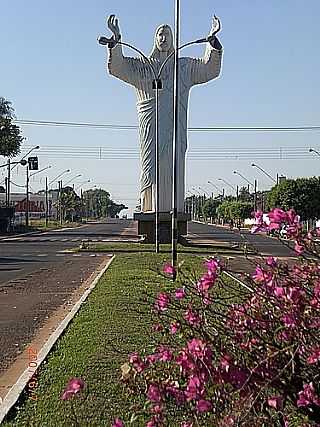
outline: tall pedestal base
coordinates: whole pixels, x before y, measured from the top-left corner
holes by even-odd
[[[149,213],[134,213],[134,220],[138,222],[138,234],[145,236],[144,243],[155,243],[155,215],[154,211]],[[160,212],[159,215],[160,230],[159,243],[171,243],[172,218],[170,212]],[[187,222],[191,220],[191,215],[186,213],[178,213],[178,241],[181,241],[183,236],[187,235]]]

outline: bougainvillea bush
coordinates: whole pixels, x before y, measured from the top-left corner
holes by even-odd
[[[163,426],[184,427],[212,426],[217,427],[239,426],[248,427],[263,427],[320,426],[320,272],[318,242],[319,230],[304,232],[297,216],[293,210],[285,212],[280,209],[275,209],[268,214],[268,225],[264,220],[265,216],[260,212],[255,213],[256,223],[252,232],[272,230],[280,231],[284,226],[291,241],[285,240],[299,254],[299,259],[286,265],[271,256],[255,265],[251,275],[242,275],[240,281],[230,278],[227,265],[217,258],[207,259],[204,263],[204,270],[201,277],[196,278],[181,266],[177,271],[170,265],[165,265],[162,273],[168,277],[168,285],[149,303],[154,317],[153,333],[157,343],[152,352],[142,350],[129,355],[128,360],[121,368],[123,382],[129,396],[128,415],[126,419],[116,418],[112,427],[135,426],[159,427]],[[170,280],[177,275],[177,281]]]
[[[155,323],[152,331],[158,338],[158,346],[150,353],[143,352],[130,354],[128,362],[122,366],[122,381],[126,384],[129,394],[143,397],[143,402],[133,406],[131,416],[126,420],[116,419],[114,425],[179,426],[183,427],[200,426],[263,426],[320,425],[320,328],[320,268],[316,256],[318,229],[304,234],[296,213],[274,209],[269,215],[268,224],[264,223],[262,213],[257,212],[254,232],[270,229],[279,230],[285,225],[288,233],[295,241],[295,249],[301,255],[311,250],[314,256],[305,258],[293,265],[280,264],[273,256],[257,265],[253,274],[244,279],[246,287],[225,277],[226,268],[217,257],[206,260],[203,276],[196,281],[181,270],[174,290],[160,292],[153,303]],[[166,265],[163,272],[169,277],[174,274],[173,266]]]

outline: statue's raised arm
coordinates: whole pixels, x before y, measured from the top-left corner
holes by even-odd
[[[202,58],[189,59],[190,78],[192,85],[206,83],[218,77],[220,73],[221,68],[222,56],[222,46],[216,35],[221,29],[221,23],[219,18],[215,15],[213,16],[212,22],[210,31],[207,38],[208,40],[205,53]]]
[[[109,29],[113,34],[112,38],[115,42],[114,46],[109,46],[109,56],[107,64],[107,68],[110,74],[129,84],[130,84],[137,88],[141,81],[141,76],[148,70],[148,66],[146,65],[144,60],[140,58],[136,58],[126,57],[123,54],[122,47],[120,43],[116,43],[121,40],[121,34],[119,26],[119,21],[115,15],[110,15],[107,20],[107,25]]]

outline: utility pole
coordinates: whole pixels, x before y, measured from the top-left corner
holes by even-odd
[[[257,181],[255,178],[254,183],[254,211],[257,211]]]
[[[26,213],[25,222],[27,228],[29,225],[29,165],[27,165],[26,170]]]
[[[49,212],[48,195],[48,179],[46,176],[45,181],[45,226],[48,227],[48,216]]]
[[[239,198],[239,187],[237,183],[236,190],[236,199],[238,202]]]
[[[10,205],[10,190],[11,172],[11,161],[12,160],[8,159],[7,164],[7,171],[6,188],[7,192],[6,197],[6,205],[9,209]]]
[[[178,226],[177,191],[178,187],[177,182],[178,175],[177,171],[178,161],[178,150],[177,148],[179,140],[179,48],[180,42],[179,38],[180,34],[180,0],[176,0],[175,5],[175,41],[174,64],[174,118],[173,154],[173,170],[172,172],[173,176],[172,191],[172,265],[174,269],[173,280],[177,279],[176,278],[177,256]]]

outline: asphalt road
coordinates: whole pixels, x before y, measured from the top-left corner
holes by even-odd
[[[272,255],[276,257],[292,257],[297,255],[293,251],[285,246],[285,242],[281,243],[277,239],[268,237],[261,233],[251,235],[250,230],[241,229],[241,237],[238,230],[231,231],[227,228],[219,226],[207,225],[195,222],[190,222],[188,225],[188,235],[195,240],[203,240],[214,241],[220,243],[227,242],[232,243],[243,242],[244,240],[255,247],[259,253],[266,255]]]
[[[75,228],[65,228],[60,230],[38,233],[30,235],[2,238],[0,240],[0,286],[9,281],[14,280],[22,275],[25,276],[35,271],[40,271],[58,263],[69,257],[75,257],[79,254],[71,254],[64,251],[79,246],[82,240],[89,240],[93,242],[102,242],[134,240],[138,240],[136,224],[133,221],[120,219],[108,219],[103,222],[91,223]]]

